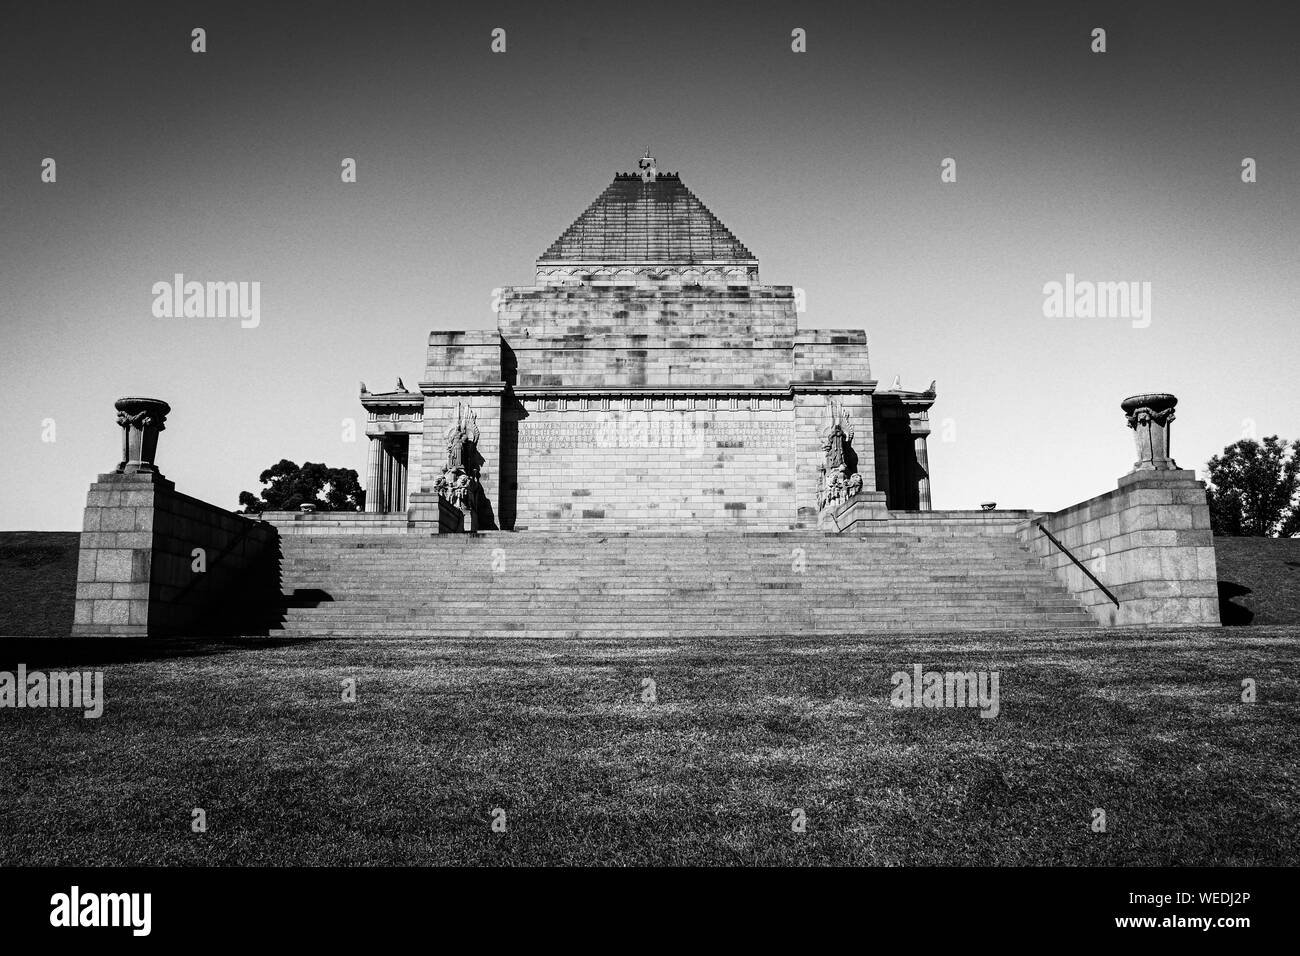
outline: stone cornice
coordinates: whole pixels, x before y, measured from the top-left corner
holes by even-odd
[[[890,390],[875,393],[876,400],[887,403],[896,403],[911,408],[929,409],[934,403],[937,397],[937,392],[907,392]]]
[[[364,392],[360,394],[360,400],[364,407],[423,407],[423,395],[418,392],[375,393]]]
[[[389,435],[419,435],[423,433],[423,420],[418,421],[384,422],[367,422],[364,431],[367,437],[377,438]]]
[[[492,383],[421,383],[418,386],[422,395],[429,396],[436,395],[459,396],[482,395],[497,395],[504,394],[508,388],[507,384],[503,381]]]
[[[542,268],[561,267],[575,267],[601,269],[632,268],[647,268],[670,269],[682,271],[704,267],[720,267],[752,265],[756,266],[760,263],[756,257],[744,258],[700,258],[687,260],[679,258],[614,258],[598,260],[594,259],[536,259],[537,266]]]
[[[509,392],[520,398],[617,398],[647,396],[697,397],[729,398],[734,397],[792,397],[797,394],[874,394],[877,383],[876,379],[860,382],[797,382],[784,386],[711,385],[604,385],[582,386],[556,385],[510,386],[505,383],[419,383],[422,396],[442,395],[447,396],[500,395]],[[909,405],[928,405],[934,398],[908,397],[903,401]]]
[[[519,386],[512,388],[513,395],[522,398],[618,398],[643,396],[710,397],[717,398],[746,397],[788,398],[797,393],[871,393],[876,385],[875,380],[861,383],[793,383],[787,386],[706,386],[702,385],[568,386]]]
[[[868,380],[861,382],[792,382],[789,388],[790,392],[820,394],[847,393],[869,393],[874,394],[876,390],[877,380]]]

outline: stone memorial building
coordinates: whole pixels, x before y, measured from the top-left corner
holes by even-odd
[[[535,284],[498,290],[496,331],[432,331],[419,391],[361,392],[371,444],[367,478],[367,511],[437,515],[437,494],[451,487],[473,530],[625,530],[673,528],[783,530],[818,526],[820,513],[850,501],[870,511],[930,509],[926,436],[934,393],[879,388],[872,375],[865,331],[800,329],[795,288],[761,283],[757,257],[672,173],[660,172],[647,154],[636,173],[621,173],[537,259]],[[472,435],[469,462],[448,465],[448,441],[457,428]]]
[[[181,493],[154,461],[170,403],[132,395],[115,404],[124,449],[118,466],[90,485],[80,542],[74,635],[264,634],[301,636],[446,637],[587,636],[622,639],[767,634],[775,625],[806,636],[897,630],[1192,625],[1219,623],[1216,563],[1204,485],[1170,457],[1176,396],[1152,390],[1120,404],[1136,442],[1137,459],[1112,490],[1050,514],[988,506],[978,511],[932,511],[926,445],[933,390],[878,389],[863,331],[800,329],[795,288],[762,284],[756,258],[682,182],[644,157],[637,172],[620,174],[537,260],[534,285],[497,290],[495,331],[432,331],[419,388],[360,393],[368,419],[367,514],[313,509],[241,515]]]

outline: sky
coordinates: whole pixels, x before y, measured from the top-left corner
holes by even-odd
[[[929,451],[935,508],[1061,508],[1112,489],[1135,456],[1118,402],[1135,392],[1170,391],[1179,397],[1172,456],[1200,473],[1209,457],[1245,435],[1300,437],[1300,267],[1300,67],[1295,3],[855,3],[455,4],[55,3],[11,6],[0,42],[0,366],[7,407],[0,419],[0,530],[78,530],[88,484],[121,458],[113,401],[124,395],[157,396],[172,404],[157,463],[182,492],[228,507],[281,457],[365,470],[359,381],[376,391],[421,381],[428,331],[493,328],[492,289],[531,282],[534,260],[613,178],[649,148],[759,257],[762,281],[804,289],[803,327],[866,329],[876,379],[918,389],[938,380]],[[178,273],[195,280],[260,282],[261,323],[245,329],[237,318],[156,318],[152,286]],[[1150,319],[1044,315],[1044,286],[1076,281],[1151,283]],[[356,159],[357,183],[341,183],[342,159]],[[191,52],[193,28],[206,30],[206,53]],[[792,29],[806,30],[806,53],[791,51]],[[1255,159],[1257,182],[1242,182],[1243,158]],[[1106,29],[1106,53],[1091,52],[1096,27]],[[490,50],[495,28],[506,30],[505,53]],[[946,158],[955,159],[956,183],[940,178]],[[55,159],[56,181],[42,182],[44,159]]]

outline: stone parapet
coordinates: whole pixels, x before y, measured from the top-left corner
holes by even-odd
[[[248,633],[268,625],[267,614],[279,595],[277,575],[278,534],[271,525],[226,510],[175,491],[173,484],[152,473],[102,474],[89,490],[81,534],[73,636],[156,636],[208,633]]]
[[[335,534],[366,534],[406,532],[409,522],[407,511],[391,513],[353,512],[314,512],[268,511],[261,515],[262,519],[273,526],[281,535],[294,534],[318,535]]]
[[[409,527],[411,531],[422,534],[440,534],[457,533],[476,529],[466,527],[465,516],[463,512],[437,493],[420,493],[411,495],[411,504],[409,512]]]
[[[799,383],[867,383],[871,381],[871,375],[866,334],[859,330],[801,330],[797,333],[792,353],[791,381]]]
[[[1134,472],[1120,479],[1117,489],[1061,511],[1027,520],[1019,531],[1023,544],[1060,578],[1096,620],[1104,624],[1134,626],[1219,625],[1216,560],[1204,485],[1189,470],[1170,470]],[[1118,606],[1041,532],[1045,527],[1099,579],[1119,601]]]
[[[433,331],[429,335],[425,376],[421,385],[475,385],[498,386],[503,382],[501,336],[496,331]]]
[[[857,532],[880,527],[888,517],[884,493],[875,491],[860,492],[841,504],[825,509],[820,516],[819,524],[824,530],[838,532]]]

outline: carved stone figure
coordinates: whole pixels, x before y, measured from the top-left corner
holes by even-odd
[[[435,491],[451,503],[464,511],[475,512],[479,501],[480,489],[476,478],[462,472],[445,471],[434,482]]]
[[[477,450],[477,442],[480,435],[474,411],[462,403],[457,405],[456,418],[444,433],[447,449],[447,460],[442,473],[434,481],[434,490],[458,508],[471,514],[476,514],[482,495],[479,479],[482,459]]]
[[[479,431],[474,410],[465,408],[462,403],[457,406],[456,419],[444,433],[448,451],[446,470],[477,471],[477,464],[474,460]]]
[[[851,416],[833,401],[830,406],[832,423],[822,432],[822,448],[826,456],[824,462],[819,468],[822,478],[818,499],[818,510],[846,501],[861,491],[863,482],[861,475],[856,472],[857,457],[852,448],[854,433]]]

